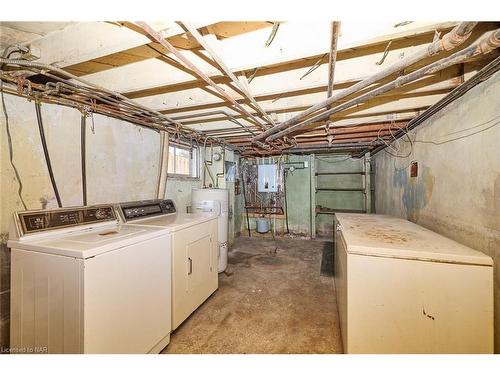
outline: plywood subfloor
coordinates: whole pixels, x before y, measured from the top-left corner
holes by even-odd
[[[229,254],[229,266],[225,273],[219,274],[219,289],[172,334],[170,344],[162,353],[341,353],[342,349],[333,278],[320,275],[322,253],[325,244],[321,241],[278,239],[276,243],[271,240],[243,237],[239,237]]]

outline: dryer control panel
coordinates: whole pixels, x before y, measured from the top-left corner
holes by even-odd
[[[171,214],[176,213],[175,205],[173,201],[169,199],[159,199],[157,200],[151,200],[131,202],[122,203],[119,205],[121,213],[125,221],[160,215]]]
[[[76,207],[49,210],[31,211],[20,212],[16,213],[18,217],[23,235],[27,234],[64,228],[116,220],[116,215],[112,205],[100,205],[98,206]]]

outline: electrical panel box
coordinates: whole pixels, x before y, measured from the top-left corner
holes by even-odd
[[[277,174],[278,170],[276,164],[268,164],[264,165],[258,165],[258,192],[278,192]]]

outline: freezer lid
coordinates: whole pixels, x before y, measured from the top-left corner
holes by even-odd
[[[70,235],[30,241],[9,241],[8,246],[12,248],[38,252],[55,255],[67,256],[76,258],[85,259],[144,241],[156,237],[169,235],[167,230],[160,228],[146,227],[116,226],[83,232],[77,232]]]
[[[149,226],[165,228],[168,232],[173,232],[187,228],[194,225],[217,219],[217,216],[211,213],[199,213],[195,214],[194,213],[190,214],[181,214],[157,216],[155,217],[128,221],[126,225],[141,226]]]
[[[391,257],[395,258],[452,263],[460,263],[492,266],[492,258],[478,251],[468,247],[407,220],[401,219],[386,215],[366,214],[349,214],[337,213],[336,218],[339,225],[337,229],[341,231],[348,253],[375,256]]]

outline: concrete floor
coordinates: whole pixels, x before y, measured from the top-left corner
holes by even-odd
[[[333,278],[320,275],[320,265],[324,242],[320,241],[277,239],[277,249],[275,254],[276,245],[272,240],[243,237],[239,237],[229,254],[229,263],[226,273],[219,274],[219,289],[201,306],[172,334],[170,343],[162,353],[341,353],[342,349]]]

